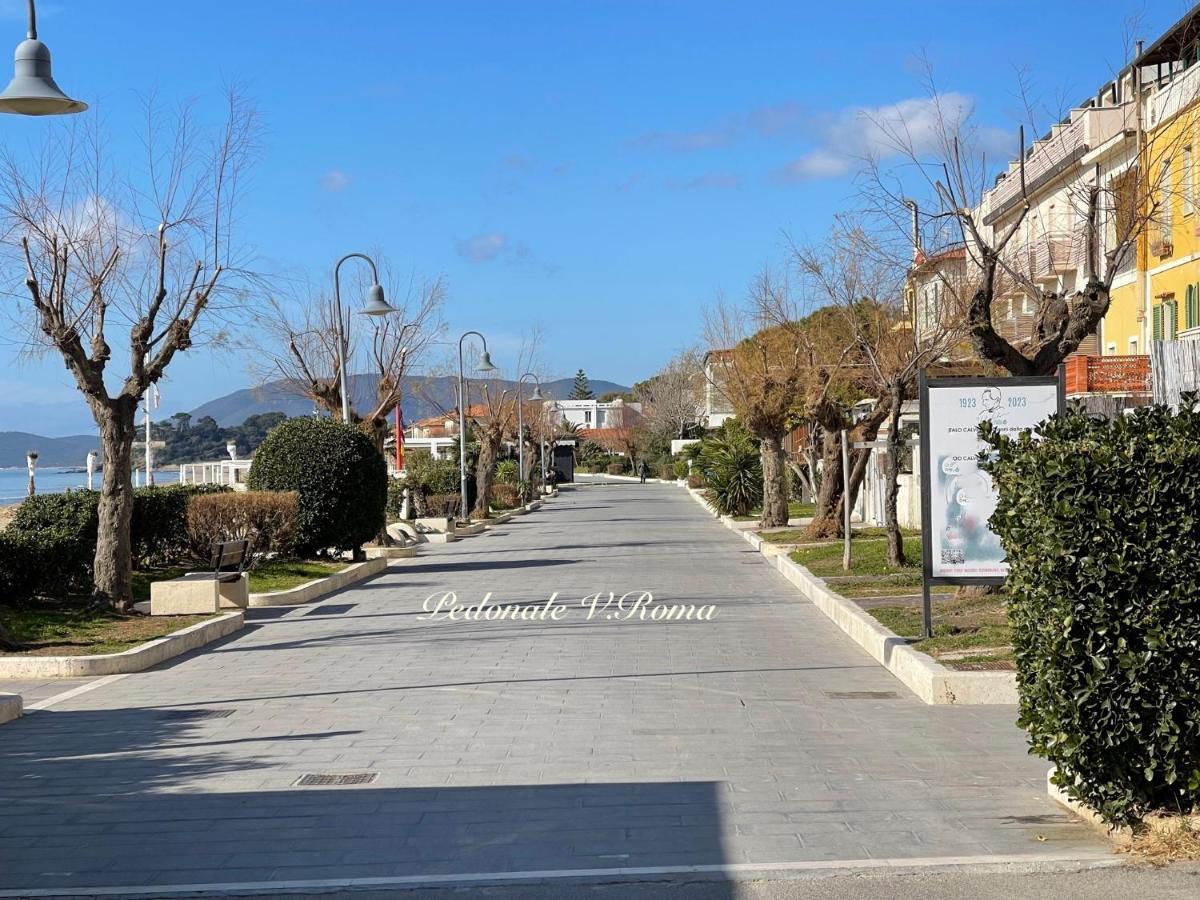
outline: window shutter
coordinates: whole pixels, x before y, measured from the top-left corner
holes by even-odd
[[[1189,329],[1200,326],[1200,285],[1192,285],[1188,287],[1187,304],[1185,314],[1185,327]]]
[[[1174,299],[1164,304],[1164,308],[1167,319],[1165,331],[1167,339],[1172,340],[1177,339],[1178,325],[1177,303]]]
[[[1152,314],[1152,339],[1160,341],[1163,340],[1163,307],[1161,303],[1153,307]]]

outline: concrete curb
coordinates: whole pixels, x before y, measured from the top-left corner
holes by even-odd
[[[931,705],[1014,705],[1018,702],[1015,673],[958,671],[944,666],[925,654],[913,649],[906,640],[885,627],[855,603],[832,591],[825,582],[791,559],[787,552],[765,540],[756,532],[743,530],[731,517],[720,515],[699,490],[688,488],[688,493],[708,511],[758,551],[815,606],[924,702]]]
[[[21,717],[23,713],[23,701],[21,695],[17,694],[4,693],[0,693],[0,725]]]
[[[365,547],[364,550],[367,560],[381,558],[388,560],[413,558],[418,556],[418,545],[409,545],[405,546]]]
[[[188,627],[120,653],[85,656],[11,656],[0,659],[0,678],[61,678],[102,676],[138,672],[228,635],[242,628],[244,624],[244,613],[239,610]]]
[[[305,604],[357,582],[378,574],[388,567],[388,559],[382,556],[362,562],[351,564],[344,569],[324,578],[314,580],[288,590],[249,594],[249,608]]]

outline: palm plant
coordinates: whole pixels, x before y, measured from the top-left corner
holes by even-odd
[[[763,479],[761,455],[757,443],[743,428],[725,427],[703,440],[697,462],[709,485],[709,496],[719,512],[725,515],[744,516],[761,505],[763,497]]]

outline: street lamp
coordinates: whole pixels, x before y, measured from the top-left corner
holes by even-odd
[[[477,371],[483,373],[495,372],[496,368],[492,363],[487,347],[486,339],[479,331],[467,331],[460,338],[458,343],[459,365],[459,426],[461,517],[465,521],[468,517],[467,478],[465,444],[466,438],[466,424],[465,409],[467,401],[463,356],[463,342],[470,335],[478,336],[483,346],[483,351]]]
[[[89,108],[87,103],[69,98],[57,85],[51,76],[51,57],[48,47],[37,39],[35,0],[28,0],[28,26],[27,39],[17,46],[14,58],[14,77],[0,96],[0,112],[32,116],[77,114]]]
[[[340,269],[343,263],[352,258],[363,259],[370,265],[373,281],[367,293],[367,303],[361,311],[363,315],[380,316],[398,312],[385,301],[383,289],[379,282],[376,264],[371,257],[361,253],[350,253],[339,259],[335,266],[334,275],[335,289],[334,312],[336,324],[337,358],[339,367],[342,419],[346,424],[350,421],[349,411],[348,384],[345,355],[346,331],[348,327],[348,317],[343,321],[344,314],[340,299]]]
[[[536,402],[541,402],[543,398],[540,391],[540,380],[536,374],[531,372],[523,374],[518,381],[517,392],[518,426],[519,459],[520,471],[520,480],[524,481],[526,476],[523,423],[523,399],[522,388],[525,379],[532,377],[535,381],[535,389],[530,399]],[[542,454],[542,469],[544,474],[544,454]],[[541,449],[541,443],[539,439],[539,449]]]

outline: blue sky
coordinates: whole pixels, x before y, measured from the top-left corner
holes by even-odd
[[[1139,7],[1096,0],[818,4],[798,2],[418,2],[351,0],[48,0],[39,7],[39,33],[54,53],[55,76],[66,91],[90,102],[121,150],[138,161],[134,130],[147,91],[169,101],[216,96],[230,80],[242,84],[266,120],[265,150],[243,208],[240,236],[264,267],[307,271],[318,280],[345,251],[380,248],[400,270],[447,277],[447,318],[454,332],[474,327],[489,335],[498,364],[515,355],[524,335],[540,328],[542,360],[557,377],[583,368],[595,377],[630,383],[650,375],[680,347],[698,341],[702,308],[720,293],[736,297],[761,265],[784,257],[784,235],[816,239],[853,194],[853,158],[870,145],[859,112],[921,99],[919,54],[931,59],[941,89],[970,97],[983,124],[1007,129],[1022,119],[1016,72],[1026,69],[1036,97],[1053,111],[1090,93],[1123,63],[1125,21]],[[56,435],[90,431],[90,417],[58,360],[21,361],[0,341],[0,428]],[[242,360],[198,351],[174,364],[164,390],[164,415],[252,383]],[[1142,7],[1139,34],[1151,40],[1186,10],[1186,3],[1170,0]],[[23,38],[24,0],[0,0],[0,49]],[[47,133],[44,122],[0,117],[0,141],[28,143]]]

